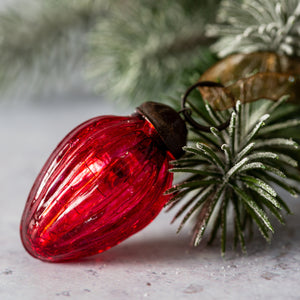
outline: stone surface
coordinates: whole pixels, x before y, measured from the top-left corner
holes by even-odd
[[[219,246],[193,248],[189,246],[189,231],[187,227],[180,235],[175,234],[177,224],[170,226],[173,213],[162,213],[150,226],[121,244],[101,254],[81,261],[55,264],[43,262],[33,258],[23,249],[19,236],[19,223],[28,193],[34,180],[43,164],[59,141],[75,126],[85,120],[94,116],[108,113],[126,115],[126,109],[99,101],[74,101],[70,110],[68,100],[59,99],[47,103],[41,102],[15,106],[0,105],[0,167],[0,300],[21,299],[145,299],[300,299],[299,283],[300,279],[300,199],[289,199],[288,203],[294,212],[293,216],[288,216],[286,227],[278,226],[272,242],[269,246],[258,236],[248,245],[248,256],[230,250],[223,260],[220,255]]]

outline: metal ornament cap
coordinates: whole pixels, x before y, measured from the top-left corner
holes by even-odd
[[[180,117],[179,113],[169,106],[161,103],[154,102],[148,101],[150,102],[145,102],[135,109],[136,111],[144,116],[153,125],[167,149],[173,154],[176,159],[180,158],[184,153],[182,148],[186,145],[187,137],[187,129],[184,120]]]

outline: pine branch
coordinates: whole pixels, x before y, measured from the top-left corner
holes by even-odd
[[[86,34],[91,28],[97,19],[104,14],[105,7],[100,0],[96,1],[91,0],[77,1],[62,0],[60,1],[29,1],[29,3],[19,3],[18,7],[14,6],[9,6],[3,11],[0,14],[0,85],[2,92],[6,89],[10,89],[26,91],[44,89],[48,85],[65,85],[70,77],[71,70],[83,68],[86,48],[87,47]]]
[[[283,199],[277,193],[278,186],[287,191],[295,197],[298,191],[292,182],[299,184],[300,180],[298,173],[297,162],[298,144],[285,136],[268,137],[268,127],[274,126],[269,122],[274,114],[287,105],[282,101],[275,105],[265,100],[261,100],[257,103],[251,103],[242,105],[238,102],[236,106],[236,110],[231,112],[231,121],[229,126],[226,130],[219,132],[212,126],[211,131],[216,137],[217,148],[215,143],[198,143],[194,146],[185,147],[188,156],[179,160],[172,172],[190,174],[184,182],[178,184],[169,190],[169,194],[176,191],[176,205],[187,199],[175,216],[173,221],[182,215],[190,206],[191,208],[185,215],[179,227],[179,231],[192,215],[196,215],[193,237],[194,246],[199,244],[209,222],[212,224],[210,243],[220,234],[222,256],[226,250],[226,239],[230,206],[234,207],[234,221],[233,226],[235,233],[235,241],[239,241],[242,250],[245,251],[245,240],[246,232],[252,232],[252,220],[256,224],[263,237],[269,242],[274,230],[268,215],[272,214],[280,223],[284,223],[284,219],[281,213],[282,209],[289,213],[291,212]],[[220,120],[224,119],[226,112],[214,112],[216,118]],[[211,115],[211,108],[205,106],[206,114]],[[203,161],[209,161],[208,165],[203,166]],[[197,196],[189,197],[189,193]],[[265,112],[271,113],[270,117]]]
[[[300,42],[299,38],[300,16],[300,4],[298,0],[246,0],[240,1],[236,0],[230,1],[223,1],[219,11],[218,18],[219,25],[213,24],[207,27],[207,36],[220,36],[220,40],[211,48],[221,57],[227,56],[228,54],[240,52],[247,53],[258,51],[274,51],[279,54],[296,55],[300,56]]]
[[[162,95],[174,95],[185,90],[183,80],[197,73],[196,78],[216,60],[208,49],[212,42],[211,38],[207,38],[204,34],[204,26],[208,21],[213,22],[219,0],[193,1],[153,1],[145,0],[143,1],[132,1],[121,7],[117,7],[111,12],[111,16],[104,21],[99,23],[91,36],[91,44],[89,76],[97,82],[97,88],[102,91],[110,90],[116,98],[120,97],[129,99],[135,102],[140,102],[146,99],[157,99]]]

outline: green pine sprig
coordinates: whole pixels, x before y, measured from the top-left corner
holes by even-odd
[[[38,1],[34,0],[26,2],[12,5],[8,5],[0,11],[0,86],[1,96],[5,92],[9,92],[22,91],[22,97],[24,93],[32,94],[42,91],[60,89],[72,82],[74,70],[81,74],[85,68],[87,43],[87,34],[91,29],[99,18],[104,18],[108,5],[101,0],[88,0],[76,1],[72,0],[48,1],[50,0]]]
[[[140,1],[66,0],[32,0],[25,3],[7,5],[0,13],[0,89],[2,96],[4,91],[12,92],[21,91],[22,95],[57,90],[64,90],[66,86],[71,86],[78,77],[87,79],[88,88],[108,94],[110,99],[115,98],[137,103],[160,98],[164,95],[174,95],[178,90],[183,91],[185,87],[181,79],[193,76],[199,78],[200,74],[217,60],[208,47],[217,39],[206,37],[204,33],[205,24],[213,22],[221,0],[207,0],[203,1],[183,0],[170,2],[166,0],[160,1],[144,0]]]
[[[183,83],[183,79],[196,75],[196,81],[202,73],[217,60],[209,49],[214,39],[206,37],[204,32],[205,24],[214,21],[220,0],[190,1],[192,0],[169,1],[165,0],[159,1],[142,0],[126,2],[126,5],[116,6],[111,11],[109,17],[104,20],[100,20],[90,37],[88,77],[95,82],[96,89],[109,94],[117,99],[127,99],[131,102],[136,103],[142,102],[146,99],[160,101],[163,96],[174,96],[178,91],[183,92],[186,87]]]
[[[246,231],[251,232],[254,223],[266,241],[270,241],[274,228],[270,220],[271,213],[280,223],[284,223],[283,212],[290,213],[288,206],[278,193],[278,186],[287,191],[293,196],[297,196],[299,191],[295,184],[300,182],[299,170],[297,168],[297,155],[299,148],[295,141],[280,134],[281,137],[274,137],[280,128],[288,129],[299,125],[299,120],[290,120],[282,122],[281,126],[272,125],[272,116],[279,112],[285,99],[281,99],[277,102],[263,101],[243,105],[238,101],[235,108],[230,114],[230,125],[225,131],[219,131],[212,125],[210,134],[200,133],[205,138],[185,147],[186,156],[174,162],[173,173],[182,173],[186,174],[186,179],[169,189],[166,193],[174,195],[168,205],[170,209],[184,202],[179,210],[175,215],[173,221],[184,215],[178,229],[178,233],[187,221],[195,215],[195,223],[193,231],[193,243],[196,247],[200,243],[209,223],[211,226],[209,242],[211,243],[220,232],[222,256],[226,250],[226,243],[230,212],[233,211],[234,245],[240,244],[242,251],[246,251]],[[215,117],[219,120],[224,119],[226,112],[213,112]],[[211,115],[212,111],[209,106],[205,106],[207,115]]]
[[[231,1],[226,0],[222,1],[218,15],[218,24],[212,24],[207,27],[207,36],[216,36],[220,38],[212,47],[213,51],[217,52],[220,57],[226,56],[232,53],[248,53],[258,51],[273,51],[280,54],[293,55],[300,55],[300,42],[299,38],[300,16],[300,4],[298,0],[245,0],[241,1],[235,0]]]
[[[74,84],[74,72],[88,79],[89,87],[108,94],[109,99],[115,98],[140,103],[146,100],[166,101],[184,91],[186,87],[196,82],[205,71],[217,61],[216,53],[222,56],[235,52],[274,51],[280,54],[300,55],[299,27],[300,21],[300,6],[298,0],[199,0],[159,1],[143,0],[139,1],[67,0],[46,0],[42,1],[32,0],[25,4],[11,5],[0,13],[0,89],[2,96],[4,91],[20,91],[30,93],[58,90]]]

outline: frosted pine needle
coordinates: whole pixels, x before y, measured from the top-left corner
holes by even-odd
[[[174,162],[174,168],[170,171],[178,173],[185,173],[188,178],[167,191],[175,196],[169,203],[170,209],[185,201],[175,216],[173,221],[184,215],[178,230],[179,232],[185,223],[193,216],[195,221],[193,233],[193,242],[195,246],[199,244],[207,228],[208,224],[212,225],[210,232],[210,243],[220,234],[222,255],[226,250],[226,241],[230,212],[233,212],[234,245],[240,244],[242,251],[246,251],[245,240],[245,233],[251,231],[254,223],[265,239],[269,242],[274,231],[269,215],[272,214],[280,223],[284,223],[282,212],[290,213],[289,208],[277,193],[278,186],[289,192],[292,196],[297,196],[297,188],[293,185],[300,182],[298,174],[297,163],[298,144],[281,133],[269,136],[268,127],[272,128],[272,116],[265,112],[276,113],[284,101],[279,101],[280,105],[263,100],[255,103],[242,105],[238,102],[236,106],[236,110],[231,112],[231,121],[229,126],[226,130],[219,132],[216,128],[211,127],[213,143],[201,142],[185,147],[186,157]],[[290,128],[295,127],[298,123],[290,120],[284,124]],[[224,112],[214,112],[219,120],[224,118]],[[211,109],[206,105],[207,114],[211,116]],[[253,115],[256,115],[256,120],[253,120]]]
[[[300,2],[297,0],[249,0],[239,1],[235,0],[231,1],[226,0],[222,2],[219,12],[219,25],[212,25],[207,27],[207,34],[210,36],[217,36],[222,38],[218,42],[214,44],[213,49],[222,57],[232,53],[241,52],[246,53],[258,51],[274,51],[280,54],[295,55],[300,55],[300,42],[299,38],[300,18]]]

